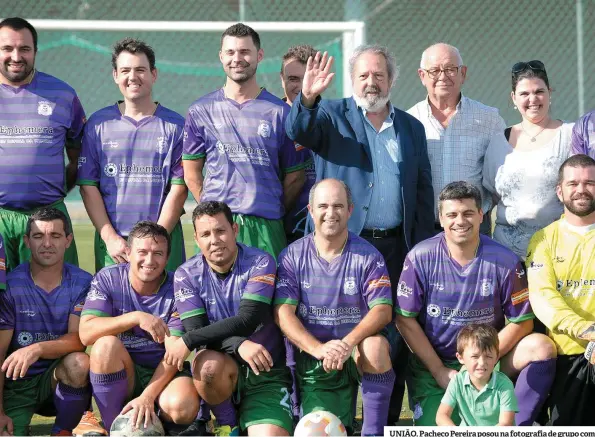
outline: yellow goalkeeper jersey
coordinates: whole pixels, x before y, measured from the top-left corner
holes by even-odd
[[[548,329],[548,334],[556,343],[558,354],[571,355],[584,353],[587,342],[577,339],[579,335],[595,322],[595,226],[581,229],[571,226],[562,218],[534,234],[528,247],[527,262],[530,301],[534,313]]]

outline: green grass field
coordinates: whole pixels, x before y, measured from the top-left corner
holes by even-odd
[[[93,251],[94,229],[91,224],[82,224],[74,223],[74,233],[77,246],[80,267],[89,272],[94,273],[94,255]],[[46,417],[35,415],[31,424],[31,435],[48,435],[51,427],[54,421],[54,417]],[[196,247],[192,237],[193,233],[192,224],[184,224],[183,229],[187,258],[195,254]],[[408,407],[407,396],[405,396],[402,417],[404,419],[401,424],[406,425],[411,424],[411,420],[412,414]],[[358,399],[358,414],[361,414],[361,399]],[[95,409],[96,413],[99,410]]]

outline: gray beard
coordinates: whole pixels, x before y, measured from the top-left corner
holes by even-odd
[[[361,97],[354,94],[353,97],[357,105],[362,108],[369,112],[377,112],[385,108],[388,103],[390,99],[390,95],[384,96],[375,97],[372,99],[366,99],[365,97]]]

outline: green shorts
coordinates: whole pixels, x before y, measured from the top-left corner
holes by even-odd
[[[29,434],[29,426],[34,413],[51,416],[55,416],[55,409],[53,403],[54,390],[52,390],[52,382],[54,371],[61,360],[56,359],[45,372],[37,375],[29,379],[20,379],[15,381],[6,379],[4,385],[4,394],[3,398],[5,414],[11,418],[13,422],[15,436],[24,436]]]
[[[317,360],[303,351],[296,351],[296,380],[300,393],[301,402],[304,415],[317,410],[329,411],[336,415],[347,428],[353,427],[354,414],[353,402],[357,395],[361,379],[353,356],[345,362],[343,370],[327,372],[323,369],[322,361]]]
[[[418,358],[412,354],[409,363],[411,374],[411,380],[410,395],[413,402],[412,406],[414,425],[419,426],[436,426],[436,415],[442,399],[446,391],[440,387],[430,372]],[[443,361],[444,366],[459,371],[463,366],[457,361]],[[460,423],[458,408],[455,408],[451,417],[454,423],[458,426]],[[499,370],[500,364],[499,361],[496,365],[495,370]]]
[[[155,372],[155,369],[148,367],[142,366],[138,364],[134,363],[135,376],[134,387],[132,397],[129,399],[134,399],[142,394],[142,393],[146,388],[151,380]],[[173,379],[184,376],[192,378],[192,374],[190,370],[190,362],[184,362],[184,367],[182,371],[179,371],[175,374]]]
[[[255,247],[263,250],[269,253],[276,259],[280,253],[287,245],[286,237],[284,229],[283,220],[270,220],[255,216],[239,214],[233,214],[233,221],[239,225],[239,232],[237,241],[249,246]]]
[[[181,264],[185,262],[185,248],[181,223],[178,222],[171,233],[172,245],[171,253],[166,267],[167,271],[175,272],[175,271]],[[107,251],[106,243],[101,238],[98,232],[95,232],[94,244],[95,262],[95,266],[96,272],[107,266],[116,264]]]
[[[238,380],[236,390],[234,394],[234,401],[239,407],[240,428],[245,429],[254,425],[264,424],[275,425],[283,428],[288,431],[290,436],[293,432],[293,418],[290,393],[292,384],[291,373],[287,367],[274,367],[268,372],[262,372],[258,375],[254,374],[248,365],[238,365]]]
[[[26,227],[29,217],[33,214],[34,210],[24,211],[0,208],[0,233],[3,237],[5,247],[7,272],[12,270],[21,263],[29,260],[31,256],[30,250],[26,246],[23,239],[26,231]],[[65,253],[65,262],[78,266],[78,258],[76,245],[74,239]],[[65,213],[72,230],[72,224],[67,210],[63,200],[47,206],[55,208]]]

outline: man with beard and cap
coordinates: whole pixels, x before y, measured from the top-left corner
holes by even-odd
[[[551,425],[568,426],[594,426],[595,422],[591,407],[595,401],[595,374],[592,369],[595,358],[595,267],[595,160],[583,153],[568,158],[559,169],[557,194],[564,207],[564,214],[562,218],[534,234],[529,245],[527,259],[530,302],[535,314],[547,328],[547,332],[556,345],[558,353],[554,382],[550,393],[549,404],[551,415]]]
[[[35,61],[37,50],[37,32],[31,24],[22,18],[14,17],[0,21],[0,155],[2,159],[2,170],[0,174],[0,232],[4,238],[7,269],[11,270],[30,258],[31,254],[23,239],[28,219],[34,210],[48,206],[56,208],[68,215],[63,199],[75,183],[85,114],[75,91],[66,83],[48,74],[35,70]],[[78,265],[76,246],[73,240],[65,254],[65,262]],[[64,148],[69,159],[65,166]]]
[[[432,235],[434,231],[432,180],[424,129],[421,123],[412,116],[394,107],[390,101],[390,91],[398,76],[395,59],[385,46],[365,45],[356,48],[349,61],[353,90],[353,97],[336,100],[321,99],[321,95],[329,86],[334,75],[331,71],[333,58],[319,52],[308,60],[301,93],[294,100],[286,125],[288,134],[293,140],[315,152],[315,166],[317,179],[334,178],[344,181],[352,191],[354,207],[348,225],[350,231],[371,243],[384,257],[392,283],[393,301],[396,300],[396,287],[406,253],[418,242]],[[404,388],[404,365],[407,360],[407,348],[392,347],[392,351],[400,355],[392,360],[403,367],[394,367],[397,375],[389,416],[389,423],[398,420]],[[394,345],[403,344],[394,326],[389,326],[394,335],[389,341]]]
[[[255,74],[264,54],[258,33],[241,22],[224,30],[219,57],[227,77],[224,87],[202,97],[193,103],[189,109],[185,124],[183,149],[184,177],[187,185],[197,202],[218,200],[229,205],[239,226],[238,241],[250,246],[261,248],[276,257],[286,244],[283,219],[286,210],[290,210],[298,197],[305,180],[305,169],[310,159],[308,151],[295,145],[286,135],[284,125],[289,109],[288,105],[258,85]],[[203,166],[206,166],[206,176],[203,176]]]

